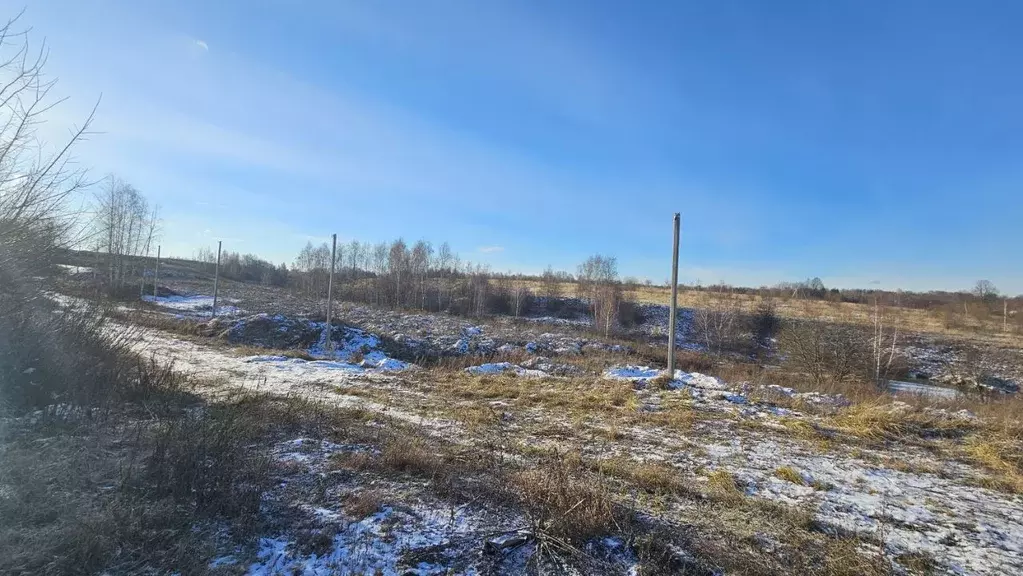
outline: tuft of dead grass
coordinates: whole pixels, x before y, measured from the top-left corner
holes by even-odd
[[[745,494],[739,482],[732,473],[722,468],[720,468],[707,475],[707,485],[709,494],[713,497],[725,501],[736,501],[744,498]]]
[[[598,472],[606,476],[619,479],[639,489],[650,493],[663,494],[675,494],[690,493],[690,490],[682,480],[681,473],[669,464],[656,461],[645,461],[639,462],[629,458],[601,459],[593,463],[592,468]]]
[[[355,519],[361,519],[366,517],[379,511],[382,506],[384,501],[382,492],[370,489],[371,490],[363,490],[350,494],[344,499],[343,506],[345,512],[351,517]]]
[[[553,452],[544,457],[536,468],[511,473],[509,483],[535,528],[534,532],[547,534],[573,545],[581,545],[591,538],[621,531],[627,520],[625,511],[615,503],[607,486],[596,478],[588,477],[580,458]]]
[[[794,468],[790,466],[783,466],[776,469],[773,474],[776,477],[789,482],[800,485],[807,485],[802,475]]]
[[[832,418],[832,422],[838,429],[858,437],[876,440],[885,439],[906,439],[914,437],[926,439],[941,438],[961,438],[978,429],[978,423],[972,419],[952,418],[920,406],[913,406],[904,402],[894,403],[890,401],[879,400],[875,401],[856,403],[846,408]]]
[[[971,437],[965,444],[964,451],[972,460],[984,466],[991,472],[991,476],[982,479],[982,485],[997,490],[1014,494],[1023,494],[1023,437],[1009,431],[1005,431],[997,434]]]

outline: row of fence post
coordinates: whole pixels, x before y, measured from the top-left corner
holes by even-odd
[[[669,377],[674,377],[676,361],[677,301],[678,291],[678,268],[680,233],[680,213],[675,213],[673,217],[673,242],[671,268],[671,297],[669,314],[667,370]],[[326,345],[328,350],[333,348],[331,333],[333,290],[333,282],[336,264],[337,233],[332,235],[331,264],[328,280],[328,287],[326,313]],[[218,241],[218,246],[214,282],[214,290],[211,317],[216,317],[219,288],[219,270],[221,259],[222,241]],[[154,276],[153,291],[153,298],[157,297],[157,286],[159,278],[160,256],[161,246],[158,245]],[[1006,299],[1003,303],[1003,332],[1007,332],[1007,324],[1008,312]]]

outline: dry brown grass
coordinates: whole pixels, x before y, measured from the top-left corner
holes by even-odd
[[[387,440],[383,447],[380,462],[382,466],[392,471],[430,477],[441,475],[446,472],[445,461],[445,456],[437,453],[432,446],[423,439],[415,437],[409,438],[392,437]]]
[[[618,458],[598,460],[591,465],[594,470],[609,477],[619,479],[632,486],[650,493],[665,494],[685,493],[690,490],[683,481],[682,473],[667,463],[655,461],[644,461],[640,462],[629,458]]]
[[[999,431],[992,434],[971,437],[965,444],[964,450],[970,459],[984,466],[990,471],[991,475],[983,479],[982,484],[988,487],[1013,494],[1023,494],[1023,436],[1019,435],[1018,431]]]
[[[776,469],[773,474],[780,479],[793,483],[801,485],[807,485],[801,474],[794,468],[790,466],[783,466]]]
[[[840,430],[858,437],[876,440],[884,439],[941,438],[961,438],[978,429],[978,422],[969,419],[951,418],[920,406],[913,406],[905,403],[894,404],[889,400],[856,403],[846,408],[832,418],[831,422]]]
[[[911,331],[955,335],[1023,348],[1023,334],[1015,333],[1002,334],[1000,318],[981,320],[974,317],[965,318],[954,328],[947,327],[944,312],[905,308],[897,308],[900,326]],[[823,319],[859,325],[871,325],[873,308],[867,304],[784,298],[773,298],[777,315],[786,318]],[[678,303],[680,307],[722,310],[738,307],[748,310],[754,310],[764,299],[757,295],[690,290],[682,288],[678,293]],[[668,305],[670,301],[670,288],[661,286],[639,286],[630,291],[631,298],[638,303]],[[567,295],[576,295],[576,283],[567,282],[560,285],[561,293]],[[539,288],[539,283],[535,281],[521,281],[535,293]]]
[[[195,400],[164,409],[158,419],[152,413],[129,406],[105,414],[102,419],[76,422],[72,428],[50,421],[9,430],[0,440],[0,482],[6,493],[0,500],[0,571],[7,573],[117,573],[181,571],[201,574],[214,551],[217,536],[202,527],[227,521],[231,526],[231,535],[242,541],[259,530],[261,493],[268,487],[270,467],[268,449],[276,435],[300,423],[303,429],[316,429],[325,423],[324,415],[307,403],[249,397],[198,405]],[[329,428],[341,429],[343,417],[331,413]]]
[[[746,496],[741,486],[733,474],[722,468],[713,471],[707,475],[707,483],[708,491],[711,496],[724,501],[738,501]]]
[[[517,408],[537,408],[556,409],[569,416],[576,413],[623,413],[635,411],[639,404],[634,391],[629,383],[605,380],[600,378],[533,378],[517,377],[511,374],[474,376],[461,371],[451,372],[433,370],[426,376],[433,384],[436,391],[446,396],[472,402],[504,401]],[[452,413],[457,418],[464,409],[460,406]]]
[[[534,526],[534,532],[542,532],[571,544],[579,546],[591,538],[621,531],[628,521],[626,511],[614,501],[612,494],[606,485],[588,474],[581,460],[577,457],[551,453],[545,457],[533,468],[512,473],[509,482]]]
[[[357,519],[364,518],[379,511],[383,504],[384,499],[382,493],[378,490],[368,489],[352,493],[347,495],[342,504],[344,511],[351,517]]]
[[[873,400],[858,403],[843,409],[825,420],[825,425],[843,434],[870,442],[901,442],[924,445],[930,450],[980,465],[988,473],[978,480],[981,485],[1012,494],[1023,494],[1023,424],[1018,416],[1022,401],[1017,398],[969,398],[953,400],[938,400],[922,397],[899,397],[899,403],[893,403],[891,396],[880,396]],[[827,435],[827,430],[815,427],[812,431],[799,421],[782,419],[783,424],[791,424],[796,433],[810,438],[814,432]],[[964,410],[973,415],[959,415]],[[923,465],[915,463],[914,470]]]

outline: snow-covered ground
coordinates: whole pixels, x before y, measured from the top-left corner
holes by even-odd
[[[1023,502],[1019,497],[979,488],[970,479],[979,473],[965,464],[941,460],[924,450],[901,446],[886,454],[863,448],[857,457],[844,450],[821,452],[784,434],[749,433],[749,429],[726,424],[702,431],[696,451],[688,440],[655,428],[638,426],[628,431],[630,440],[617,447],[632,458],[660,460],[678,467],[680,474],[692,474],[694,470],[724,468],[741,481],[749,495],[798,506],[812,506],[821,525],[837,531],[882,535],[890,553],[925,552],[951,573],[1002,574],[1023,571]],[[156,333],[145,334],[145,346],[162,358],[174,358],[177,367],[224,379],[227,387],[237,386],[280,394],[302,395],[344,405],[357,405],[420,424],[452,441],[472,441],[456,423],[417,415],[415,404],[427,398],[405,388],[387,405],[339,394],[337,386],[359,386],[398,390],[402,385],[380,370],[355,369],[339,361],[302,362],[280,357],[233,358],[229,353]],[[472,517],[444,518],[433,509],[412,507],[383,509],[337,534],[329,554],[313,557],[298,553],[289,539],[268,534],[253,573],[277,567],[317,573],[352,556],[353,542],[380,537],[379,527],[395,523],[412,528],[399,528],[392,538],[408,547],[454,536],[474,526]],[[809,415],[763,403],[748,385],[732,385],[702,374],[678,372],[669,390],[638,389],[642,410],[656,410],[673,398],[690,398],[696,408],[762,424],[761,430],[782,429],[780,418],[813,420]],[[393,566],[394,554],[378,543],[359,547],[358,562],[367,567]],[[634,381],[650,380],[659,372],[646,366],[621,366],[604,373],[607,378]],[[475,367],[478,373],[520,372],[520,365],[496,363]],[[899,470],[875,463],[887,457],[925,465]],[[778,467],[797,469],[804,482],[794,483],[776,476]],[[806,401],[840,403],[842,398],[806,394]],[[769,391],[784,396],[800,394],[776,385]],[[535,416],[555,423],[562,415],[549,413]],[[876,462],[864,457],[864,453],[876,456]]]
[[[208,318],[212,316],[214,300],[212,296],[202,295],[183,295],[163,296],[143,295],[142,300],[174,312],[181,316],[201,318]],[[216,312],[218,316],[234,316],[244,312],[234,305],[237,300],[218,300]]]
[[[89,273],[93,272],[94,268],[90,267],[68,265],[64,264],[58,264],[58,266],[68,274],[74,275],[79,274]]]
[[[925,450],[899,446],[888,452],[860,449],[878,459],[891,458],[942,472],[903,471],[869,463],[866,458],[849,456],[845,451],[821,452],[783,435],[748,434],[735,427],[725,427],[699,439],[701,451],[650,430],[630,430],[639,443],[628,447],[631,457],[671,462],[683,469],[724,468],[745,484],[747,494],[798,506],[814,505],[817,520],[837,532],[882,536],[891,555],[918,551],[935,558],[951,574],[1005,574],[1023,571],[1023,498],[977,487],[974,479],[979,472],[966,464],[942,459]],[[689,394],[697,405],[784,430],[777,417],[813,421],[812,417],[755,400],[749,385],[732,386],[706,375],[677,372],[667,395]],[[640,382],[657,377],[659,371],[643,366],[623,366],[607,370],[605,377]],[[844,404],[844,398],[814,393],[800,394],[789,388],[769,386],[773,393],[814,403]],[[779,467],[793,468],[804,481],[796,483],[777,477]],[[948,418],[972,418],[970,414],[933,412]],[[659,403],[645,402],[645,409],[658,410]]]
[[[469,367],[465,369],[468,373],[476,375],[493,374],[512,373],[524,377],[541,377],[548,376],[548,373],[541,370],[529,369],[507,362],[501,362],[499,363],[488,363]]]

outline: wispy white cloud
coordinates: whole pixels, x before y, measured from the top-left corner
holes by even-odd
[[[540,231],[530,242],[543,245],[567,234],[586,242],[589,250],[604,252],[661,240],[662,234],[615,226],[596,236],[586,221],[642,221],[663,209],[657,205],[619,202],[638,188],[685,192],[687,205],[695,209],[708,202],[729,203],[720,190],[704,193],[649,174],[589,175],[544,160],[478,131],[464,129],[452,121],[342,83],[325,87],[251,58],[228,44],[210,52],[205,41],[162,30],[156,22],[98,22],[62,33],[50,61],[80,104],[89,106],[100,92],[105,96],[94,127],[103,133],[84,148],[82,158],[101,172],[117,171],[155,198],[182,229],[166,225],[167,236],[182,238],[209,227],[246,241],[253,251],[284,260],[301,247],[294,234],[340,232],[375,242],[397,237],[448,240],[467,248],[493,237],[492,229],[531,227]],[[503,34],[497,65],[487,64],[488,74],[511,70],[504,80],[519,87],[518,75],[532,75],[524,89],[548,108],[577,108],[580,123],[608,116],[605,111],[619,106],[617,92],[607,88],[624,84],[580,43],[547,29],[542,43],[559,56],[537,71],[528,64],[545,59],[534,51],[520,59],[513,48],[524,36],[539,41],[540,31],[520,21],[515,34]],[[396,34],[391,40],[409,39],[402,51],[429,51],[445,41],[436,22],[423,31],[405,17],[400,28],[411,27],[420,35]],[[519,206],[545,205],[544,211],[524,210],[494,214],[494,197],[514,198]],[[715,223],[713,230],[744,229],[745,221],[733,212],[728,224]],[[105,27],[128,30],[118,44],[96,40],[112,36]],[[472,36],[471,22],[461,21],[458,44]],[[506,247],[493,245],[476,248],[496,259]],[[196,211],[194,202],[214,202],[225,209]],[[377,214],[385,210],[386,218],[344,219],[349,214]],[[574,94],[580,82],[589,96],[583,105]],[[287,244],[267,231],[288,232]],[[526,253],[522,239],[516,241],[512,252]],[[572,81],[553,81],[570,69]],[[182,50],[183,39],[192,42],[192,53]],[[482,62],[462,62],[473,72]],[[82,109],[69,111],[71,120],[82,116]],[[441,62],[447,49],[430,55]]]

